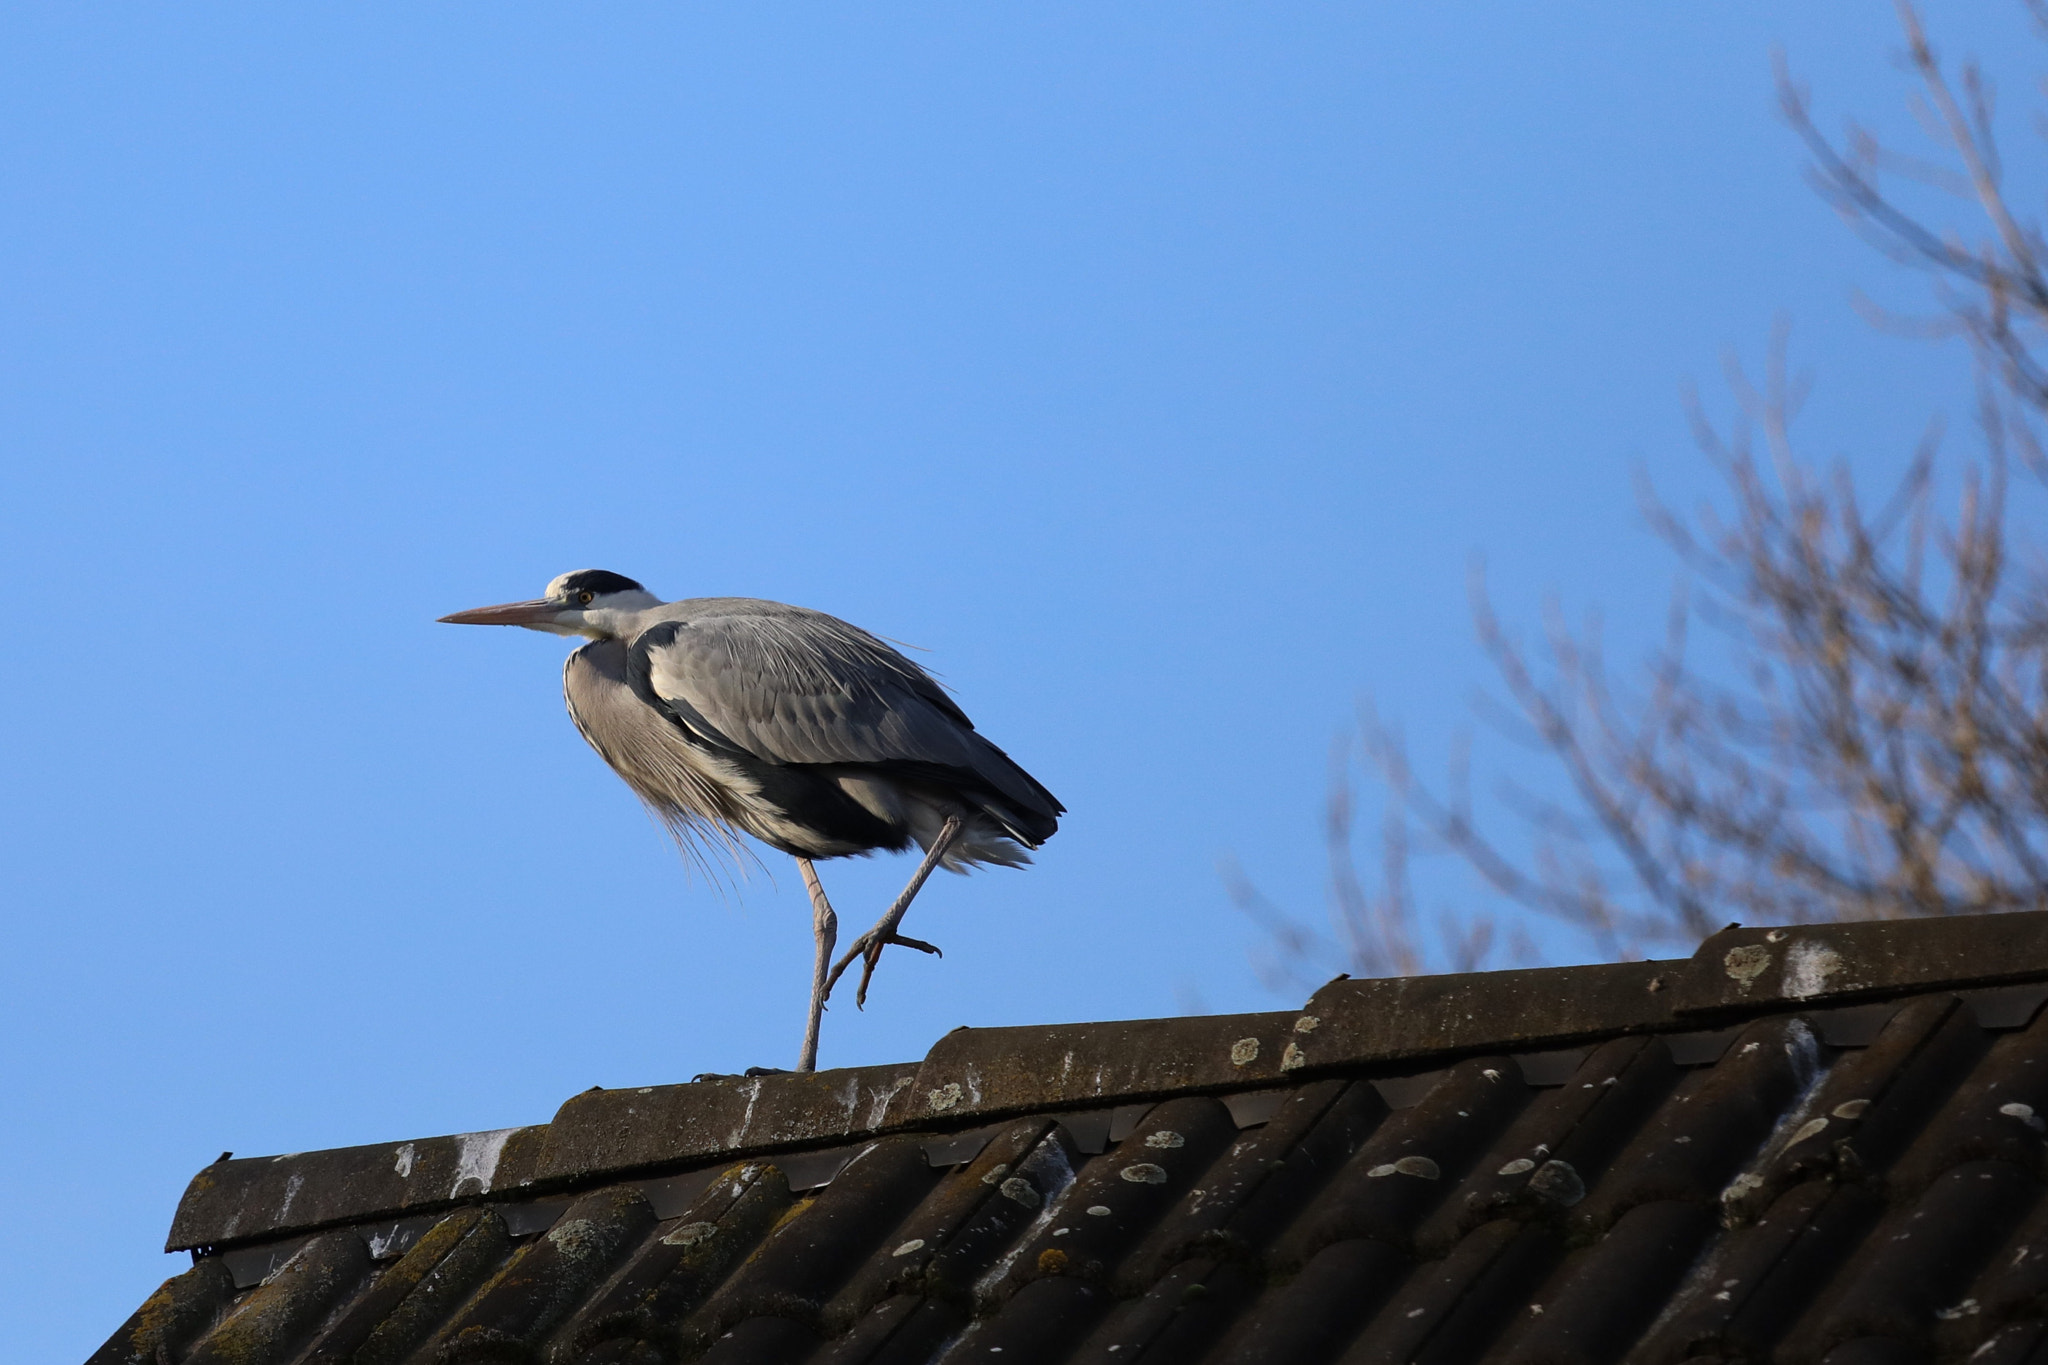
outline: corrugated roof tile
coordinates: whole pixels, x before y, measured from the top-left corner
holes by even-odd
[[[1637,1338],[1690,1267],[1716,1225],[1711,1211],[1695,1203],[1662,1201],[1633,1206],[1600,1241],[1571,1252],[1544,1283],[1536,1287],[1510,1326],[1497,1357],[1504,1365],[1585,1365],[1614,1359]]]
[[[1072,1360],[1093,1365],[1116,1365],[1133,1360],[1171,1361],[1200,1358],[1227,1332],[1241,1310],[1263,1288],[1255,1268],[1242,1263],[1198,1257],[1177,1262],[1139,1296],[1121,1301],[1073,1353]]]
[[[1688,1073],[1616,1158],[1611,1169],[1587,1185],[1588,1195],[1572,1209],[1572,1222],[1583,1236],[1602,1233],[1636,1204],[1676,1199],[1718,1208],[1730,1180],[1758,1148],[1821,1064],[1818,1040],[1801,1018],[1762,1019],[1746,1027],[1717,1064]]]
[[[992,1315],[973,1322],[933,1360],[949,1365],[970,1361],[1006,1365],[1014,1361],[1057,1361],[1092,1329],[1115,1303],[1107,1291],[1077,1279],[1057,1277],[1035,1280],[1004,1300]]]
[[[181,1202],[172,1237],[198,1256],[110,1338],[91,1365],[463,1365],[678,1365],[693,1361],[924,1365],[934,1360],[1459,1365],[2048,1361],[2048,915],[2022,923],[1853,926],[1717,934],[1689,961],[1327,986],[1303,1011],[1229,1018],[954,1033],[917,1065],[585,1093],[544,1126],[210,1165]]]
[[[1972,1365],[2044,1365],[2048,1360],[2048,1321],[2033,1319],[2010,1324],[1994,1333],[1968,1357]]]
[[[1277,1239],[1269,1259],[1281,1268],[1302,1265],[1331,1242],[1367,1236],[1406,1248],[1419,1224],[1446,1197],[1536,1092],[1521,1080],[1512,1062],[1503,1057],[1473,1058],[1448,1072],[1419,1104],[1391,1113],[1331,1177],[1289,1229]]]
[[[291,1358],[333,1303],[360,1284],[371,1263],[367,1245],[353,1230],[340,1229],[313,1239],[260,1285],[246,1295],[186,1358],[188,1365],[273,1365]]]
[[[1368,1318],[1400,1281],[1410,1261],[1403,1251],[1382,1241],[1350,1239],[1324,1245],[1290,1280],[1264,1295],[1243,1317],[1213,1356],[1219,1365],[1292,1365],[1329,1360],[1356,1335]]]
[[[1562,1256],[1566,1245],[1552,1228],[1499,1219],[1475,1229],[1442,1260],[1417,1263],[1393,1296],[1371,1317],[1340,1359],[1341,1365],[1434,1365],[1476,1361],[1507,1323],[1526,1308],[1529,1295]]]
[[[626,1185],[596,1192],[577,1201],[545,1232],[519,1246],[499,1270],[436,1335],[431,1350],[452,1357],[483,1354],[480,1343],[541,1341],[625,1258],[656,1220],[640,1190]]]
[[[2022,1031],[2003,1034],[1969,1068],[1905,1153],[1894,1163],[1889,1177],[1897,1193],[1903,1196],[1924,1187],[1952,1166],[1965,1161],[2002,1160],[2022,1169],[2039,1170],[2048,1144],[2048,1067],[2048,1016]]]
[[[342,1312],[317,1342],[308,1360],[323,1365],[394,1365],[417,1347],[496,1266],[510,1247],[502,1219],[486,1209],[463,1208],[437,1221]]]
[[[1685,1283],[1628,1358],[1633,1362],[1656,1365],[1720,1351],[1745,1360],[1765,1356],[1830,1280],[1879,1215],[1881,1206],[1871,1191],[1856,1186],[1843,1189],[1816,1179],[1784,1193],[1762,1216],[1730,1230],[1697,1262]]]
[[[90,1359],[87,1365],[156,1365],[163,1359],[182,1361],[190,1344],[211,1328],[236,1291],[231,1274],[220,1259],[203,1259],[188,1270],[166,1280]]]
[[[2048,1197],[2038,1193],[2008,1240],[1988,1257],[1978,1277],[1961,1298],[1978,1306],[1981,1314],[1997,1321],[2029,1317],[2048,1306]],[[1959,1319],[1936,1330],[1937,1336],[1954,1345],[1971,1334],[1975,1324]]]
[[[1863,1239],[1852,1275],[1837,1275],[1830,1291],[1808,1312],[1790,1336],[1790,1352],[1818,1357],[1844,1342],[1869,1337],[1895,1338],[1931,1355],[1932,1335],[1944,1311],[1973,1315],[1976,1307],[1963,1303],[1970,1279],[2030,1206],[2037,1187],[2027,1173],[1999,1161],[1968,1162],[1944,1173],[1909,1203],[1898,1205]]]

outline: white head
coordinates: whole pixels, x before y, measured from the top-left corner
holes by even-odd
[[[634,580],[605,570],[580,570],[560,575],[549,583],[542,598],[474,609],[438,618],[442,622],[460,624],[513,625],[564,635],[579,635],[594,639],[616,638],[629,632],[629,618],[661,603],[659,599]]]

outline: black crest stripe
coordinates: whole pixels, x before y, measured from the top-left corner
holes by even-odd
[[[601,595],[624,591],[646,591],[641,584],[631,579],[609,571],[593,569],[575,572],[566,576],[562,585],[564,590],[571,593],[588,591]]]

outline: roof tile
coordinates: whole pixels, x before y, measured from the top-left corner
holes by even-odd
[[[1016,1161],[990,1164],[984,1159],[949,1177],[948,1184],[961,1187],[959,1194],[941,1193],[941,1204],[978,1199],[969,1215],[942,1239],[924,1248],[909,1248],[910,1238],[887,1250],[891,1260],[899,1250],[911,1264],[928,1257],[921,1281],[927,1293],[970,1307],[982,1301],[981,1288],[1020,1236],[1035,1223],[1047,1197],[1065,1189],[1083,1158],[1063,1126],[1049,1125]]]
[[[544,1337],[624,1257],[654,1223],[654,1214],[640,1191],[630,1186],[599,1191],[577,1201],[549,1230],[518,1248],[503,1267],[437,1335],[434,1348],[441,1353],[484,1355],[484,1342],[521,1342]]]
[[[1408,1270],[1408,1257],[1396,1247],[1371,1239],[1351,1239],[1327,1244],[1312,1257],[1291,1280],[1264,1296],[1239,1324],[1215,1356],[1220,1365],[1296,1365],[1300,1362],[1326,1360],[1346,1345]]]
[[[1450,1365],[1477,1360],[1502,1326],[1523,1309],[1531,1292],[1561,1256],[1565,1245],[1552,1229],[1498,1219],[1475,1230],[1440,1261],[1419,1263],[1389,1302],[1376,1312],[1340,1359],[1341,1365]]]
[[[90,1359],[87,1365],[156,1365],[160,1359],[182,1360],[187,1347],[212,1325],[235,1292],[232,1276],[220,1259],[206,1259],[166,1281]]]
[[[1073,1353],[1072,1361],[1092,1365],[1116,1365],[1135,1359],[1166,1361],[1198,1358],[1228,1331],[1240,1310],[1263,1288],[1254,1267],[1197,1256],[1176,1263],[1138,1297],[1120,1302]]]
[[[585,1093],[540,1127],[215,1164],[193,1180],[172,1235],[199,1258],[116,1333],[93,1364],[390,1365],[514,1359],[532,1365],[675,1365],[696,1360],[887,1365],[949,1361],[1531,1362],[2020,1361],[2048,1351],[2048,1020],[2048,915],[1964,923],[1731,931],[1685,961],[1326,986],[1301,1012],[951,1034],[919,1064]]]
[[[972,1286],[1021,1225],[1032,1217],[1036,1204],[1015,1198],[1020,1187],[1001,1190],[1005,1181],[1018,1177],[1037,1195],[1031,1173],[1012,1175],[1054,1127],[1047,1119],[1013,1121],[986,1143],[972,1160],[935,1178],[936,1186],[884,1237],[873,1227],[867,1229],[875,1250],[838,1289],[825,1309],[825,1321],[842,1331],[890,1295],[925,1288],[935,1260],[945,1251],[952,1257],[939,1278],[951,1281],[961,1302],[971,1298]]]
[[[1695,1260],[1716,1225],[1712,1213],[1694,1202],[1660,1201],[1633,1206],[1600,1241],[1572,1252],[1533,1294],[1510,1326],[1508,1338],[1497,1357],[1504,1365],[1570,1365],[1613,1360],[1636,1339]]]
[[[1205,1097],[1192,1097],[1157,1105],[1114,1154],[1090,1162],[1063,1188],[1044,1191],[1046,1206],[979,1290],[982,1298],[999,1300],[1039,1277],[1065,1276],[1104,1285],[1114,1268],[1168,1209],[1185,1200],[1202,1198],[1197,1187],[1210,1163],[1238,1134],[1225,1106]]]
[[[2048,1320],[2026,1319],[2012,1324],[1997,1331],[1969,1356],[1971,1365],[2040,1365],[2044,1350],[2048,1350]]]
[[[795,1320],[824,1335],[824,1305],[867,1256],[890,1254],[877,1243],[888,1243],[888,1233],[944,1177],[928,1165],[916,1137],[896,1136],[871,1143],[828,1187],[783,1217],[710,1299],[691,1326],[691,1335],[701,1339],[718,1335],[749,1316],[771,1315]]]
[[[2048,1017],[2041,1018],[2024,1031],[2001,1035],[1963,1077],[1904,1155],[1893,1166],[1889,1177],[1899,1195],[1923,1188],[1949,1168],[1964,1161],[2001,1160],[2030,1171],[2041,1170],[2048,1131],[2048,1045]]]
[[[915,1065],[892,1065],[803,1074],[709,1079],[695,1083],[612,1090],[592,1089],[565,1102],[545,1129],[546,1141],[534,1163],[531,1180],[542,1185],[580,1178],[597,1171],[629,1171],[733,1152],[772,1150],[881,1132],[890,1126],[893,1106],[904,1107],[919,1070]]]
[[[669,1354],[680,1348],[679,1330],[796,1204],[782,1172],[766,1162],[745,1162],[726,1169],[678,1216],[662,1221],[600,1293],[558,1332],[551,1358],[570,1360],[608,1340],[638,1341]]]
[[[2000,1161],[1970,1162],[1943,1173],[1912,1203],[1897,1206],[1868,1236],[1855,1275],[1837,1277],[1834,1293],[1820,1301],[1791,1334],[1791,1351],[1816,1357],[1844,1342],[1870,1336],[1896,1338],[1927,1352],[1939,1313],[1956,1310],[1974,1273],[2030,1206],[2038,1189],[2029,1174]]]
[[[2006,1242],[1988,1258],[1979,1277],[1958,1300],[1978,1305],[1981,1314],[2000,1320],[2030,1317],[2048,1305],[2048,1198],[2036,1197],[2024,1218]],[[1949,1341],[1968,1332],[1973,1325],[1961,1315],[1937,1330],[1937,1336]]]
[[[905,1293],[887,1299],[856,1322],[852,1329],[817,1357],[818,1365],[924,1365],[966,1328],[970,1320],[965,1308],[951,1302]]]
[[[1684,1200],[1717,1208],[1727,1182],[1772,1130],[1779,1117],[1819,1066],[1818,1043],[1811,1029],[1796,1017],[1759,1020],[1744,1029],[1718,1064],[1691,1072],[1676,1087],[1573,1212],[1572,1220],[1583,1235],[1601,1233],[1637,1204],[1663,1200]]]
[[[1925,1357],[1915,1348],[1905,1343],[1885,1338],[1863,1338],[1840,1345],[1828,1353],[1820,1365],[1924,1365]]]
[[[1884,1170],[1910,1142],[1958,1081],[1984,1053],[1990,1040],[1968,1009],[1950,995],[1923,997],[1895,1013],[1865,1048],[1844,1054],[1811,1092],[1792,1123],[1784,1124],[1771,1152],[1724,1195],[1724,1212],[1735,1221],[1749,1221],[1791,1185],[1815,1177],[1859,1178],[1867,1172]]]
[[[1327,1183],[1391,1114],[1377,1090],[1369,1082],[1349,1082],[1280,1157],[1271,1152],[1295,1130],[1285,1116],[1261,1140],[1267,1174],[1223,1224],[1222,1243],[1233,1255],[1262,1255],[1270,1243],[1300,1218]],[[1311,1083],[1300,1092],[1301,1112],[1313,1107],[1317,1096],[1329,1093],[1321,1084]],[[1168,1217],[1155,1234],[1170,1236],[1178,1220]],[[1287,1117],[1294,1104],[1280,1112]]]
[[[1506,1058],[1474,1058],[1449,1071],[1418,1105],[1392,1113],[1317,1194],[1309,1208],[1276,1242],[1271,1258],[1277,1266],[1302,1265],[1330,1242],[1368,1236],[1406,1248],[1419,1222],[1446,1197],[1533,1093]]]
[[[819,1346],[819,1339],[801,1323],[780,1317],[762,1316],[744,1320],[715,1340],[699,1359],[706,1365],[782,1365],[808,1356]]]
[[[1586,1055],[1561,1085],[1537,1093],[1479,1163],[1453,1199],[1445,1201],[1418,1231],[1416,1241],[1423,1254],[1441,1255],[1470,1229],[1499,1216],[1554,1217],[1577,1204],[1586,1191],[1578,1171],[1600,1171],[1683,1076],[1661,1039],[1634,1037],[1612,1040]]]
[[[1004,1301],[992,1316],[975,1321],[933,1360],[948,1365],[969,1361],[989,1362],[999,1355],[1008,1361],[1056,1361],[1108,1312],[1114,1301],[1106,1291],[1079,1279],[1054,1277],[1035,1280]]]
[[[1878,1216],[1881,1207],[1870,1191],[1857,1187],[1842,1189],[1815,1179],[1786,1192],[1763,1215],[1728,1232],[1697,1265],[1671,1305],[1632,1354],[1630,1359],[1652,1365],[1721,1350],[1738,1359],[1766,1356]]]
[[[189,1365],[250,1365],[287,1359],[336,1300],[359,1284],[372,1265],[368,1249],[361,1236],[343,1228],[313,1239],[268,1279],[239,1302],[186,1359]]]
[[[1307,1084],[1277,1107],[1268,1122],[1231,1136],[1228,1148],[1202,1172],[1198,1187],[1172,1203],[1139,1244],[1121,1262],[1115,1287],[1125,1295],[1140,1294],[1183,1258],[1250,1254],[1297,1210],[1313,1190],[1301,1181],[1300,1198],[1290,1202],[1282,1190],[1292,1157],[1296,1168],[1309,1168],[1348,1156],[1387,1110],[1371,1086],[1351,1086],[1340,1079]],[[1342,1112],[1354,1116],[1331,1125],[1321,1145],[1309,1146],[1309,1137],[1347,1089],[1357,1094]],[[1264,1229],[1247,1232],[1240,1223],[1260,1196],[1265,1196]]]

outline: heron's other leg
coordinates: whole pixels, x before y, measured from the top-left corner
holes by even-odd
[[[895,944],[938,955],[940,951],[935,945],[899,935],[896,931],[916,894],[962,832],[964,825],[962,818],[955,814],[948,815],[939,833],[906,887],[877,923],[853,942],[844,956],[835,964],[824,986],[827,996],[855,957],[864,957],[864,969],[856,997],[857,1008],[863,1008],[869,983],[885,946]]]
[[[797,862],[812,905],[816,946],[812,987],[805,1035],[796,1071],[803,1072],[815,1071],[824,1002],[829,990],[827,976],[837,935],[837,917],[827,897],[811,860],[798,856]]]

